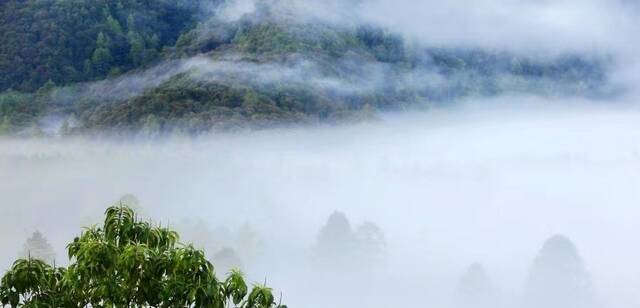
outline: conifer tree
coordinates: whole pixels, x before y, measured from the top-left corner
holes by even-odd
[[[49,264],[53,264],[55,260],[55,254],[51,246],[40,231],[35,231],[26,241],[20,254],[20,257],[25,258],[32,257],[30,258],[41,260]]]

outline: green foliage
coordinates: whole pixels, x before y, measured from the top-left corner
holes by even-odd
[[[93,72],[98,74],[103,75],[109,72],[112,60],[113,60],[110,52],[108,48],[99,47],[95,49],[92,55],[91,60],[93,64]]]
[[[273,294],[271,289],[263,286],[258,285],[254,285],[252,290],[248,297],[246,304],[246,308],[265,308],[272,307],[275,302]]]
[[[144,54],[145,46],[143,38],[138,34],[132,31],[130,31],[127,36],[130,45],[129,56],[134,65],[138,66],[143,64],[144,60]]]
[[[392,35],[374,27],[359,27],[355,30],[337,28],[322,24],[314,25],[293,25],[270,22],[262,23],[246,23],[238,25],[232,30],[235,34],[231,43],[237,50],[248,53],[260,55],[282,55],[297,53],[319,55],[337,58],[344,56],[349,52],[371,56],[382,62],[401,61],[405,57],[403,49],[404,41],[398,36]],[[371,32],[375,32],[375,37]]]
[[[234,42],[241,50],[252,53],[264,54],[273,53],[288,53],[305,50],[306,47],[303,40],[299,40],[280,26],[273,24],[265,24],[254,26],[246,30],[240,30],[236,35]]]
[[[0,91],[11,89],[22,91],[35,91],[49,79],[60,85],[103,78],[116,66],[124,72],[157,59],[158,53],[163,46],[172,46],[180,34],[194,25],[199,2],[187,0],[167,1],[161,0],[157,1],[135,0],[126,1],[112,0],[74,0],[40,1],[7,0],[0,2],[0,70]],[[138,33],[148,43],[141,52],[146,60],[142,62],[130,57],[129,52],[132,48],[126,34],[130,32]],[[84,65],[88,61],[100,66],[98,70],[94,70],[88,65]]]
[[[4,133],[12,132],[19,129],[28,128],[42,113],[44,109],[43,96],[37,96],[33,94],[16,92],[14,91],[8,91],[0,94],[0,116],[2,117],[2,121],[1,125]]]
[[[67,268],[51,266],[37,259],[29,258],[17,260],[0,281],[0,304],[15,307],[223,307],[258,308],[285,308],[276,303],[271,290],[263,285],[255,285],[250,293],[241,272],[233,269],[224,281],[219,281],[214,273],[214,266],[205,257],[203,252],[190,245],[179,244],[177,233],[169,229],[138,220],[134,210],[121,204],[107,208],[103,225],[86,229],[67,246],[70,264]]]
[[[0,302],[3,306],[8,305],[15,307],[74,307],[69,299],[64,293],[64,276],[67,274],[63,268],[54,268],[41,260],[29,258],[15,261],[10,271],[5,274],[0,282]]]
[[[109,30],[111,32],[120,36],[123,32],[122,28],[118,20],[113,17],[108,10],[105,10],[106,22],[107,27]]]
[[[239,85],[230,85],[219,82],[196,81],[183,74],[166,82],[158,87],[126,101],[104,105],[92,113],[87,113],[83,119],[88,130],[116,128],[122,131],[139,132],[146,134],[159,129],[158,133],[168,133],[176,129],[188,134],[195,134],[212,130],[230,130],[238,128],[258,128],[285,123],[306,123],[323,119],[329,121],[341,114],[346,118],[350,111],[347,104],[332,103],[331,98],[324,93],[291,85],[272,85],[256,88]]]

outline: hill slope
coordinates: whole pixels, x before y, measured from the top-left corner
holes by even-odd
[[[203,3],[158,0],[144,1],[83,0],[79,1],[61,0],[57,1],[11,1],[4,3],[0,28],[4,33],[0,58],[0,103],[0,133],[40,134],[43,129],[53,132],[130,132],[165,133],[175,131],[190,133],[248,127],[259,128],[282,124],[369,118],[373,111],[444,104],[469,96],[493,96],[506,93],[524,93],[542,95],[597,95],[606,85],[606,64],[602,60],[574,55],[563,55],[550,58],[526,56],[491,50],[429,47],[407,42],[400,36],[373,25],[336,25],[281,16],[264,7],[231,22],[213,18],[203,19],[197,14]],[[19,29],[27,31],[27,40],[19,40]],[[85,83],[109,76],[106,81]]]

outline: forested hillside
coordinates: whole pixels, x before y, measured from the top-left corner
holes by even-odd
[[[606,60],[570,54],[547,57],[517,54],[479,48],[447,48],[417,44],[383,28],[368,24],[338,25],[286,17],[266,5],[235,20],[218,19],[202,12],[215,11],[219,4],[191,1],[60,0],[56,1],[7,1],[2,4],[0,30],[0,106],[0,133],[31,135],[99,132],[161,134],[174,132],[192,134],[214,130],[258,128],[295,123],[332,122],[368,118],[376,111],[412,107],[427,107],[452,102],[468,96],[488,97],[504,93],[524,93],[542,95],[598,95],[604,91],[606,80]]]
[[[194,25],[197,8],[193,1],[172,1],[164,0],[144,1],[140,0],[128,1],[96,0],[68,1],[36,1],[11,0],[0,2],[0,90],[11,89],[30,92],[36,90],[48,81],[61,85],[76,82],[100,79],[110,75],[117,75],[136,67],[144,66],[157,60],[163,47],[173,45],[180,34]]]

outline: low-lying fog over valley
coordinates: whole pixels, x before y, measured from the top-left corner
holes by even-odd
[[[32,140],[4,140],[0,149],[0,195],[2,199],[2,266],[8,265],[34,230],[39,230],[51,244],[57,260],[66,260],[65,244],[85,226],[100,222],[103,208],[125,196],[145,217],[180,230],[184,240],[193,241],[212,258],[226,246],[234,250],[232,259],[219,262],[237,262],[253,281],[266,281],[282,293],[290,307],[392,307],[422,303],[426,307],[455,307],[468,296],[479,296],[491,307],[526,307],[531,276],[549,275],[537,287],[565,278],[569,289],[583,286],[582,274],[593,286],[594,307],[637,307],[640,301],[637,291],[640,274],[637,205],[640,200],[640,110],[633,106],[569,105],[550,107],[548,103],[519,97],[501,101],[481,102],[489,107],[464,107],[409,114],[383,114],[378,122],[342,126],[287,129],[159,141]],[[537,274],[535,259],[546,254],[551,267],[571,267],[568,273],[541,268]],[[550,251],[540,251],[546,241],[554,236],[567,238]],[[536,298],[553,295],[542,291]]]

